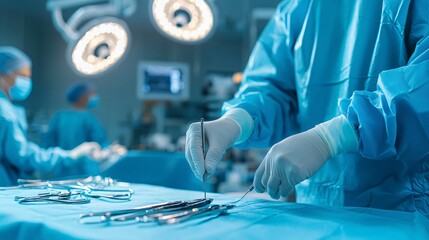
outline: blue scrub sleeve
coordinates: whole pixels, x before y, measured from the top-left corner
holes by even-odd
[[[420,6],[412,8],[412,16],[411,27],[406,46],[412,53],[407,66],[382,72],[379,76],[377,84],[377,90],[373,92],[356,91],[350,99],[340,99],[339,104],[340,110],[357,130],[359,137],[359,151],[363,157],[374,159],[399,159],[409,161],[417,161],[427,154],[429,147],[429,13],[429,6],[424,2],[418,4],[419,0],[416,0],[414,6]]]
[[[298,23],[303,23],[302,19],[305,15],[306,4],[298,5],[298,1],[285,1],[278,6],[275,14],[268,24],[257,42],[251,55],[243,77],[244,80],[234,98],[224,104],[222,109],[224,113],[232,109],[237,108],[243,109],[253,118],[254,124],[253,132],[247,140],[235,146],[240,148],[257,147],[268,147],[290,135],[294,134],[298,125],[296,118],[298,111],[297,96],[295,88],[295,83],[293,57],[293,51],[294,41],[297,37],[301,28]]]
[[[102,148],[107,147],[109,144],[104,129],[101,124],[97,119],[96,117],[91,114],[89,120],[90,121],[89,124],[88,124],[91,129],[89,132],[89,141],[98,143]]]
[[[5,132],[0,136],[5,136],[4,143],[5,141],[4,149],[4,153],[7,160],[22,171],[32,171],[36,170],[44,172],[50,171],[61,162],[64,166],[69,166],[73,164],[74,160],[70,157],[69,152],[58,148],[43,149],[33,143],[28,141],[25,135],[19,127],[17,121],[3,121],[2,131]]]

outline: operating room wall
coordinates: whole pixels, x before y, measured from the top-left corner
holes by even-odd
[[[69,85],[76,80],[90,81],[97,87],[101,100],[101,104],[94,112],[99,118],[107,132],[109,140],[118,140],[122,143],[128,145],[130,140],[132,117],[141,111],[141,103],[136,96],[136,86],[137,64],[142,60],[184,62],[189,63],[192,71],[191,80],[191,97],[190,101],[183,110],[185,121],[191,121],[198,118],[200,114],[198,106],[201,101],[201,91],[202,81],[205,73],[214,71],[221,72],[230,72],[241,71],[243,67],[242,44],[242,38],[221,32],[205,43],[197,46],[188,46],[175,43],[161,36],[154,28],[131,21],[129,25],[132,35],[132,46],[128,55],[116,68],[104,75],[96,78],[82,78],[74,74],[67,64],[65,56],[67,45],[53,26],[50,18],[25,15],[0,9],[0,45],[13,45],[27,52],[33,60],[34,88],[30,98],[22,104],[28,109],[30,118],[35,121],[46,122],[55,111],[68,107],[64,99],[64,95]]]
[[[34,18],[23,13],[4,10],[0,8],[0,46],[13,46],[22,50],[28,54],[33,61],[33,67],[38,70],[33,71],[33,78],[38,80],[41,76],[40,66],[41,68],[41,62],[36,60],[39,58],[40,35],[37,29],[40,29],[40,21],[34,21]],[[36,100],[40,98],[35,90],[28,100],[27,102],[21,103],[27,107],[35,107],[38,105]],[[34,89],[38,90],[39,86],[34,86]]]

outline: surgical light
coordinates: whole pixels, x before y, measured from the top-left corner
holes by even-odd
[[[80,39],[77,39],[74,44],[69,45],[69,55],[71,55],[71,64],[79,72],[86,75],[94,75],[103,72],[112,66],[120,60],[126,52],[129,42],[128,35],[129,37],[129,32],[125,24],[117,19],[112,18],[108,19],[100,19],[87,25],[88,30],[83,31],[84,33]]]
[[[153,24],[164,35],[173,40],[183,43],[191,44],[200,43],[211,37],[217,25],[217,12],[212,1],[208,0],[150,0],[149,5],[150,13]]]
[[[52,12],[54,24],[57,29],[68,43],[68,48],[66,54],[67,61],[73,70],[78,74],[84,76],[95,76],[105,72],[120,61],[126,54],[130,44],[130,32],[125,22],[115,17],[105,17],[121,15],[130,16],[136,9],[134,0],[52,0],[48,2],[48,7]],[[75,7],[84,4],[93,4],[93,5],[82,7],[72,14],[67,22],[64,21],[62,14],[63,9],[71,7]]]

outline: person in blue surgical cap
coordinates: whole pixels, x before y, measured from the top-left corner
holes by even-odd
[[[330,0],[322,1],[300,0],[288,0],[281,3],[256,44],[245,71],[243,83],[233,99],[223,105],[224,115],[220,119],[205,123],[207,147],[205,170],[199,123],[192,123],[187,133],[186,158],[197,177],[201,179],[205,171],[211,175],[226,149],[234,145],[241,148],[257,147],[272,147],[255,173],[254,184],[257,192],[267,192],[273,199],[288,195],[295,187],[297,202],[336,206],[355,206],[418,212],[429,218],[429,14],[429,3],[425,0],[378,0],[346,1]]]
[[[95,142],[104,147],[108,145],[108,144],[104,130],[98,120],[90,111],[96,107],[99,102],[99,98],[93,85],[86,82],[77,82],[70,87],[66,95],[67,100],[72,106],[72,108],[57,112],[52,118],[50,122],[48,132],[46,136],[46,145],[49,147],[60,147],[67,150],[72,149],[85,142]]]
[[[58,148],[54,148],[44,149],[33,143],[27,140],[27,123],[25,119],[25,114],[23,109],[13,104],[12,102],[25,100],[29,95],[32,89],[32,82],[31,77],[32,73],[31,64],[29,57],[19,50],[12,47],[0,47],[0,155],[0,186],[16,185],[17,178],[28,178],[32,177],[36,171],[42,173],[50,173],[54,168],[61,169],[59,168],[68,169],[72,168],[81,169],[96,169],[98,163],[91,158],[92,154],[98,152],[100,147],[97,143],[85,143],[69,151]]]

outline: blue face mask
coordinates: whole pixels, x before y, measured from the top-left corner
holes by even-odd
[[[24,100],[28,97],[31,92],[32,88],[32,82],[31,78],[26,77],[22,76],[17,76],[15,80],[15,85],[10,88],[9,91],[10,98],[13,100],[19,101]]]
[[[87,109],[92,109],[96,108],[99,105],[100,99],[98,95],[92,95],[89,99],[87,105]]]

